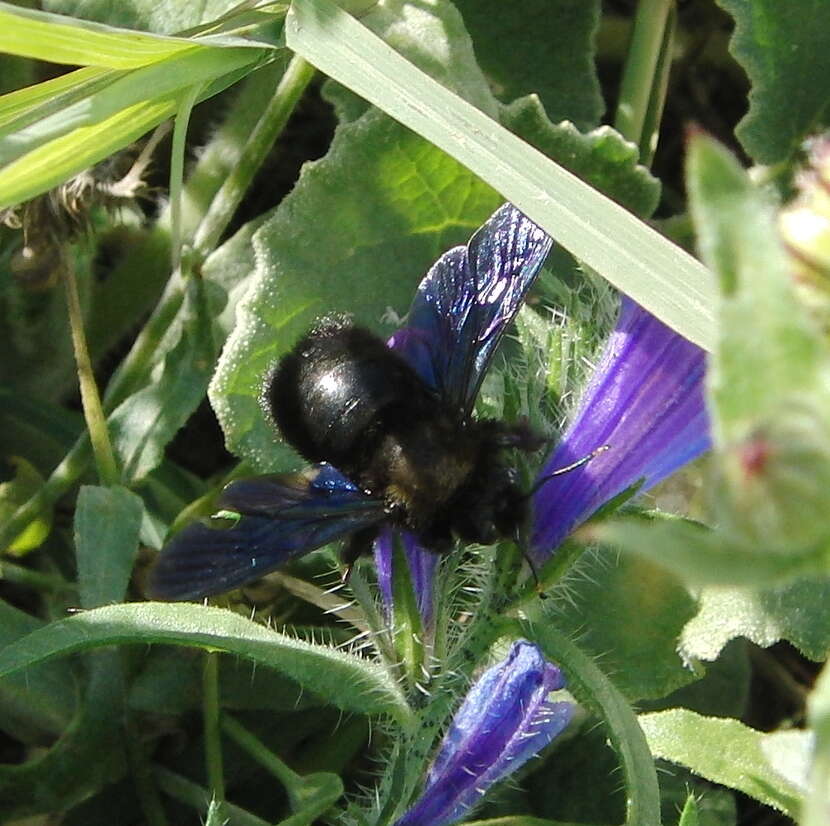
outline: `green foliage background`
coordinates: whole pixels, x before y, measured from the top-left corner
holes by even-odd
[[[0,455],[6,466],[0,499],[0,821],[71,823],[392,824],[421,782],[439,731],[474,673],[521,634],[563,667],[581,711],[566,735],[508,787],[499,787],[473,816],[478,826],[566,826],[570,824],[825,824],[830,797],[830,682],[819,669],[830,647],[828,295],[830,228],[830,168],[814,147],[812,178],[805,141],[825,129],[830,112],[830,6],[820,0],[620,1],[434,2],[288,2],[46,0],[0,4],[0,127]],[[445,563],[446,593],[434,645],[428,652],[402,607],[395,635],[384,629],[369,563],[358,567],[350,584],[355,605],[330,591],[334,556],[325,550],[211,606],[143,602],[145,572],[172,528],[211,511],[216,492],[233,475],[294,469],[300,463],[260,413],[261,377],[319,315],[342,310],[383,335],[394,330],[424,272],[445,249],[463,242],[506,199],[549,231],[558,245],[483,391],[482,409],[560,430],[615,315],[614,285],[710,353],[707,389],[714,444],[712,456],[648,498],[590,525],[559,552],[571,565],[544,603],[515,586],[510,554],[478,549]],[[781,213],[809,210],[813,235],[780,238]],[[94,374],[79,372],[69,336],[83,326]],[[762,450],[763,472],[749,473],[746,452]],[[413,674],[432,667],[429,702]],[[80,312],[68,314],[65,283]],[[660,509],[679,502],[682,519]]]

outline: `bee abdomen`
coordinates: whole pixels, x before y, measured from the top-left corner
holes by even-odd
[[[385,420],[393,408],[405,404],[417,404],[424,395],[423,384],[411,368],[380,339],[369,331],[338,320],[326,320],[303,337],[283,359],[264,387],[263,400],[285,439],[310,461],[328,461],[347,473],[361,466],[374,448]]]

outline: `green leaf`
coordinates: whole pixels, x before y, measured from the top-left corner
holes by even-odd
[[[193,45],[186,52],[168,57],[162,61],[127,72],[114,75],[110,83],[95,90],[74,103],[69,103],[53,113],[40,115],[37,121],[21,128],[13,121],[0,137],[0,162],[7,164],[50,142],[115,117],[136,105],[157,103],[178,96],[182,91],[213,80],[241,68],[251,67],[266,54],[263,50],[241,48],[225,49]]]
[[[749,111],[735,131],[744,147],[757,163],[771,164],[788,159],[809,132],[819,130],[828,123],[830,98],[826,83],[810,81],[828,77],[830,70],[830,6],[823,0],[800,0],[784,3],[774,0],[718,0],[719,4],[735,18],[735,28],[730,50],[747,73],[752,86]]]
[[[798,788],[774,769],[765,751],[775,742],[776,735],[764,734],[749,728],[736,720],[707,718],[686,710],[679,709],[640,715],[639,720],[653,753],[657,756],[688,767],[706,779],[738,790],[795,818],[800,808],[801,796]]]
[[[495,0],[455,0],[474,44],[477,59],[498,98],[505,103],[534,92],[552,121],[571,120],[582,130],[597,125],[605,107],[601,96],[594,60],[594,37],[598,22],[600,3],[580,0],[529,0],[518,7]]]
[[[680,648],[686,657],[714,661],[729,640],[742,636],[763,647],[768,647],[783,639],[792,643],[808,658],[818,661],[824,660],[830,647],[830,580],[810,578],[763,590],[744,588],[707,588],[701,593],[699,614],[684,628]]]
[[[324,647],[312,645],[268,629],[225,610],[188,604],[168,604],[147,602],[103,607],[52,623],[0,652],[0,676],[17,671],[52,657],[109,645],[163,643],[184,645],[233,653],[279,671],[337,707],[368,714],[388,714],[401,721],[407,721],[411,713],[396,684],[384,670],[371,662]]]
[[[493,116],[497,113],[498,105],[479,63],[464,21],[455,4],[440,0],[428,7],[404,3],[375,4],[365,16],[360,17],[361,24],[406,57],[417,67],[445,87],[454,91],[479,110]],[[364,99],[363,106],[369,105]]]
[[[711,139],[699,135],[690,142],[687,172],[691,206],[703,258],[719,276],[722,295],[720,307],[720,338],[712,366],[714,373],[711,394],[718,426],[714,433],[721,447],[742,436],[763,414],[780,411],[780,396],[812,388],[821,354],[820,339],[797,302],[789,276],[787,260],[774,225],[771,203],[754,187],[733,156]]]
[[[584,181],[640,217],[649,217],[657,206],[660,195],[660,183],[644,166],[639,165],[639,151],[636,145],[624,138],[610,126],[601,126],[583,135],[570,123],[552,124],[535,96],[528,96],[502,108],[500,119],[502,124]]]
[[[120,404],[108,419],[111,438],[121,468],[123,483],[131,486],[141,481],[162,461],[165,448],[199,405],[206,392],[218,350],[213,336],[212,319],[219,306],[209,299],[210,292],[201,278],[193,277],[186,282],[184,302],[179,312],[180,340],[169,349],[161,367],[161,372],[154,380]]]
[[[699,136],[690,144],[688,178],[692,209],[703,257],[718,274],[721,282],[720,339],[710,364],[709,393],[713,418],[713,432],[725,489],[713,498],[721,506],[717,522],[740,538],[769,550],[802,551],[826,542],[828,534],[826,515],[830,506],[830,368],[824,340],[795,298],[792,280],[773,219],[771,207],[730,154],[710,139]]]
[[[695,603],[687,591],[674,577],[647,561],[605,552],[592,552],[581,557],[574,573],[563,585],[567,598],[546,600],[545,606],[556,626],[572,638],[579,639],[582,650],[598,659],[606,671],[613,674],[616,685],[629,701],[660,697],[697,678],[686,667],[677,652],[677,642],[685,623],[695,615]],[[586,625],[585,617],[591,617],[591,622]]]
[[[14,479],[0,484],[0,519],[8,518],[23,504],[40,490],[43,484],[43,478],[33,465],[21,457],[11,456],[6,460],[13,466],[15,474]],[[52,520],[52,508],[46,508],[6,548],[0,548],[0,554],[7,553],[12,556],[21,556],[38,547],[43,543],[51,530]]]
[[[586,707],[605,721],[610,740],[621,761],[627,796],[626,826],[658,826],[660,822],[660,809],[659,790],[653,760],[643,733],[631,708],[614,685],[597,666],[592,658],[584,653],[565,635],[547,621],[520,622],[523,635],[538,643],[548,657],[559,664],[567,675],[569,691]]]
[[[42,741],[44,736],[58,736],[70,722],[76,703],[75,675],[69,663],[64,661],[40,664],[25,674],[13,675],[0,679],[0,728],[24,743]],[[45,623],[0,600],[0,646],[6,646],[41,627]]]
[[[286,23],[287,45],[328,74],[460,160],[557,238],[568,250],[685,336],[705,347],[711,347],[714,337],[712,312],[715,285],[708,272],[693,259],[618,206],[549,161],[479,111],[424,75],[360,24],[326,0],[298,0],[292,4]]]
[[[59,740],[48,750],[19,765],[0,765],[0,812],[10,820],[66,810],[122,776],[126,769],[121,722],[123,715],[122,701],[124,692],[119,666],[106,651],[93,656],[91,675],[81,708]],[[8,651],[25,651],[33,638],[47,633],[53,625],[47,625],[3,649],[0,658]],[[26,672],[21,678],[33,678],[35,673]]]
[[[0,96],[0,130],[5,133],[20,129],[38,119],[54,113],[80,100],[109,85],[120,74],[112,70],[96,67],[85,67],[57,77],[14,90]]]
[[[826,554],[820,549],[798,553],[768,549],[730,534],[708,528],[698,523],[654,512],[648,520],[641,517],[620,518],[586,526],[579,531],[580,539],[613,545],[629,553],[637,554],[673,572],[689,585],[756,586],[771,585],[810,574],[823,575],[826,571]]]
[[[125,488],[84,486],[80,490],[76,508],[74,528],[81,602],[85,609],[95,608],[124,598],[138,548],[139,532],[143,511],[143,504],[140,498]]]
[[[116,81],[91,96],[107,95],[107,108],[115,108],[116,112],[101,120],[88,99],[84,99],[68,112],[77,116],[76,122],[67,119],[63,110],[46,117],[12,138],[5,139],[3,152],[16,156],[25,145],[31,150],[0,169],[0,207],[12,206],[34,197],[55,186],[127,145],[177,112],[179,95],[196,79],[179,74],[162,82],[166,69],[162,67],[157,81],[160,87],[174,85],[176,90],[158,98],[154,96],[153,83],[147,84],[147,73],[159,73],[159,66],[154,65],[129,74],[122,79],[127,85],[126,93],[129,97],[144,96],[149,98],[125,107],[123,98],[112,98],[112,90],[122,81]],[[263,52],[240,48],[230,60],[225,60],[231,50],[225,50],[207,61],[216,70],[225,70],[217,77],[203,76],[201,82],[206,83],[196,102],[210,98],[254,69]],[[134,77],[140,73],[140,87],[133,86]],[[181,59],[189,62],[191,55],[186,52]]]

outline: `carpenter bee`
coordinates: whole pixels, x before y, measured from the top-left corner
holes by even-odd
[[[455,538],[468,542],[490,543],[501,537],[513,537],[525,520],[528,494],[520,489],[506,455],[509,447],[531,452],[542,445],[527,426],[473,417],[473,408],[483,377],[506,327],[513,319],[549,251],[551,238],[511,205],[506,203],[474,234],[467,245],[450,249],[435,263],[419,287],[404,326],[388,342],[341,317],[322,318],[266,377],[262,394],[263,407],[289,443],[313,466],[298,473],[260,476],[235,480],[223,490],[217,504],[223,514],[235,514],[230,528],[195,522],[180,532],[164,547],[151,577],[150,594],[163,599],[191,599],[243,585],[301,555],[336,540],[345,539],[344,557],[349,563],[370,548],[384,522],[411,532],[425,548],[441,553],[451,548]]]

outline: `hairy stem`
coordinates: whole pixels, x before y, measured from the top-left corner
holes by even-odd
[[[214,798],[221,806],[225,801],[224,775],[221,744],[219,692],[218,681],[219,654],[215,652],[206,652],[204,656],[203,677],[203,714],[204,744],[208,785],[212,792]]]
[[[99,478],[102,484],[110,486],[118,483],[119,475],[95,378],[87,346],[83,323],[83,319],[74,268],[68,257],[63,277],[66,292],[68,313],[80,387],[82,404]]]

